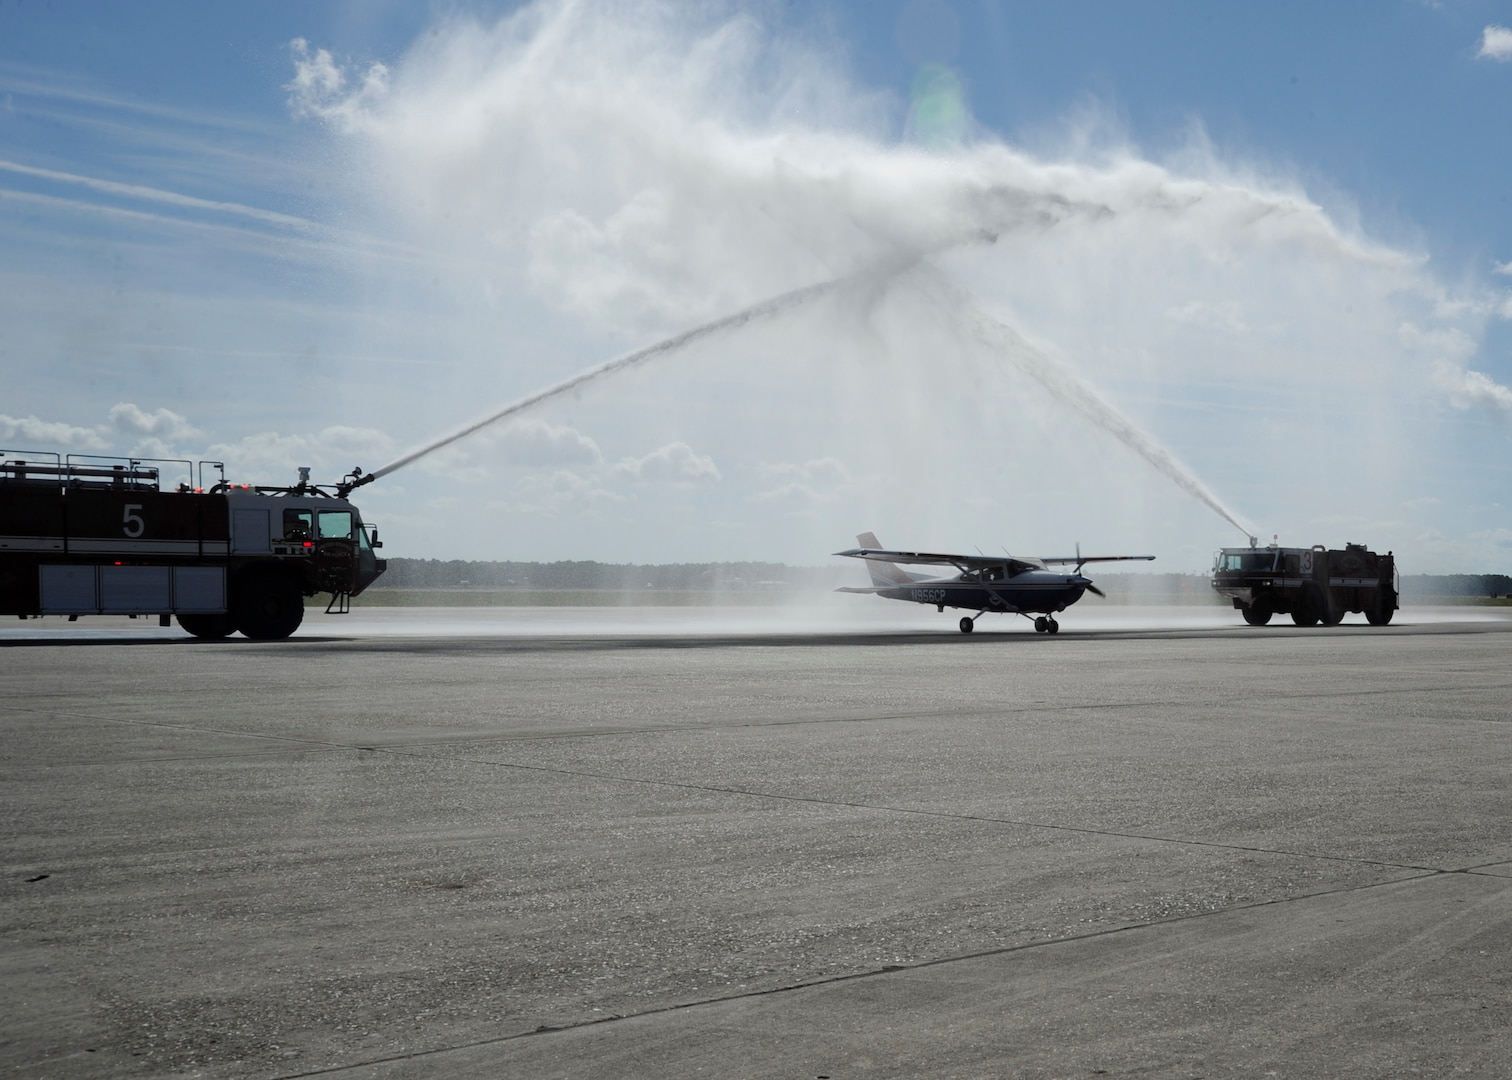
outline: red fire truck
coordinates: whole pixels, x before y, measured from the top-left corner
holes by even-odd
[[[362,475],[358,469],[339,486],[311,485],[303,468],[298,483],[285,488],[226,483],[220,462],[200,462],[200,477],[207,467],[220,470],[220,480],[208,489],[190,485],[191,463],[0,451],[0,613],[27,617],[99,614],[156,615],[164,626],[175,616],[183,629],[200,638],[222,638],[236,632],[253,639],[283,639],[295,632],[304,617],[304,598],[323,592],[331,594],[327,612],[339,613],[384,571],[376,529],[366,525],[346,495]],[[166,491],[159,483],[165,470],[181,479]]]

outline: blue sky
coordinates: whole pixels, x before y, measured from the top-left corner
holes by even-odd
[[[330,480],[356,465],[369,469],[580,370],[794,288],[840,279],[822,300],[546,405],[387,476],[362,492],[393,554],[423,557],[819,561],[864,528],[897,545],[1029,552],[1082,546],[1155,551],[1164,570],[1202,570],[1212,549],[1242,538],[1194,489],[1260,533],[1298,544],[1360,540],[1397,551],[1407,570],[1512,572],[1512,217],[1511,213],[1512,3],[1042,4],[957,0],[901,3],[99,4],[0,0],[0,363],[0,448],[224,460],[236,479],[271,482],[308,463]]]

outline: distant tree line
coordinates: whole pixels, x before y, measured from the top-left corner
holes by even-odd
[[[846,567],[800,567],[758,562],[696,563],[654,565],[601,563],[594,561],[541,562],[436,560],[390,558],[387,571],[371,588],[502,589],[707,590],[760,590],[832,588],[844,574]]]
[[[371,588],[486,589],[697,590],[745,591],[829,589],[841,584],[862,584],[867,580],[863,568],[853,565],[801,567],[761,562],[647,564],[609,564],[593,561],[540,562],[436,560],[390,558],[387,571]],[[1403,597],[1503,597],[1512,595],[1512,576],[1495,574],[1419,575],[1401,575],[1400,584]],[[1131,595],[1204,592],[1208,586],[1207,574],[1105,573],[1093,576]]]
[[[1512,594],[1512,576],[1496,574],[1475,575],[1458,574],[1454,575],[1402,575],[1400,582],[1401,594],[1406,597],[1423,596],[1456,597],[1506,597]]]

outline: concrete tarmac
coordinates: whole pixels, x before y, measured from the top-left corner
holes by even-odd
[[[1402,625],[1300,629],[1133,619],[1088,630],[1068,612],[1062,633],[850,630],[822,632],[432,633],[438,617],[396,611],[311,621],[288,643],[196,642],[178,632],[103,620],[68,631],[22,623],[1,637],[0,1070],[33,1077],[643,1077],[1512,1076],[1512,798],[1512,619],[1418,612]]]

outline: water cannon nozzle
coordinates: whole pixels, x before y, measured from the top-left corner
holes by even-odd
[[[377,478],[377,474],[371,473],[364,474],[360,467],[354,467],[351,473],[344,477],[342,483],[337,486],[337,498],[346,498],[356,488],[372,482]]]

